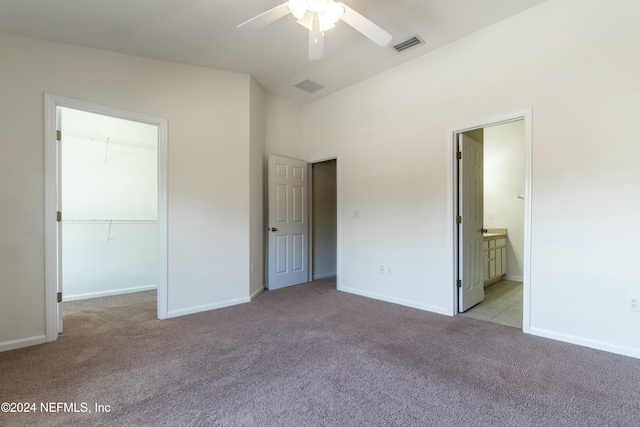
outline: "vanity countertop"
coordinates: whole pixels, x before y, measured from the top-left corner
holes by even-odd
[[[507,229],[505,228],[494,228],[490,229],[486,229],[489,230],[484,235],[484,239],[489,239],[499,237],[507,237]]]

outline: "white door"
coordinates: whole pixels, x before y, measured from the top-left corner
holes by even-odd
[[[308,254],[307,195],[307,163],[297,160],[271,155],[269,159],[268,172],[268,202],[269,206],[268,223],[268,282],[267,287],[271,290],[303,283],[308,280]]]
[[[62,108],[56,107],[56,167],[57,206],[57,210],[58,214],[56,226],[56,235],[57,253],[56,257],[57,269],[57,296],[58,333],[63,333],[63,313],[61,304],[62,298],[62,238],[62,224],[61,219],[62,205],[62,150],[62,136],[61,132],[62,126]]]
[[[458,277],[459,295],[459,312],[463,312],[482,301],[484,296],[483,211],[483,148],[482,144],[463,134],[459,134],[458,150],[461,155],[459,162],[458,202],[459,228],[459,258],[458,263],[459,273]]]

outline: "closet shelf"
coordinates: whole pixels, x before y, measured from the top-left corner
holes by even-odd
[[[64,224],[153,224],[157,223],[157,220],[124,220],[102,219],[66,219],[61,221]]]
[[[115,144],[128,147],[146,149],[154,151],[157,151],[157,144],[153,142],[130,140],[114,137],[99,135],[83,132],[71,130],[64,130],[63,137],[69,137],[89,141],[101,142],[107,144]]]

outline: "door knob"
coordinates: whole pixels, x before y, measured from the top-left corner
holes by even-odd
[[[278,230],[278,229],[274,227],[273,227],[269,230],[273,232],[279,231]]]
[[[484,228],[483,227],[480,231],[482,234],[483,232],[483,234],[488,232],[488,230]]]

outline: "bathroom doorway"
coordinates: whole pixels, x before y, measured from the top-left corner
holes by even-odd
[[[464,178],[460,176],[465,167],[456,156],[454,195],[456,218],[455,230],[456,298],[455,312],[467,316],[528,330],[529,322],[528,244],[530,235],[529,216],[530,204],[526,197],[530,190],[530,126],[527,115],[507,119],[459,130],[454,133],[458,153],[458,139],[471,138],[479,144],[482,152],[473,159],[480,159],[482,177],[479,225],[470,231],[467,224],[467,232],[479,233],[479,241],[473,242],[473,247],[463,241],[464,237],[463,224],[465,220],[461,212],[464,202],[464,193],[474,186],[465,185]],[[475,271],[480,294],[479,299],[463,305],[465,286],[470,287],[468,279],[466,283],[463,276]]]

